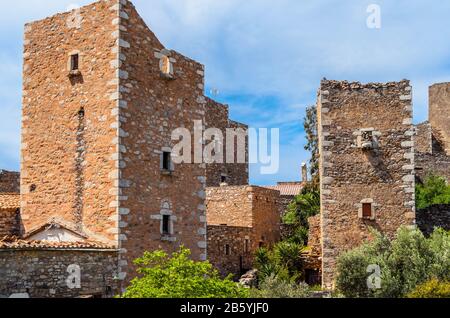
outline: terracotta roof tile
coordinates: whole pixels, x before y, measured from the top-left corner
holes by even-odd
[[[281,183],[276,186],[269,186],[265,187],[267,188],[280,191],[280,195],[283,196],[295,196],[300,194],[303,189],[305,185],[304,183]]]
[[[20,195],[15,193],[0,193],[0,210],[3,209],[16,209],[20,208]]]
[[[77,242],[58,242],[36,241],[29,241],[14,237],[9,236],[2,239],[0,239],[0,250],[9,249],[29,249],[33,250],[46,249],[54,249],[58,250],[71,249],[115,249],[114,247],[101,243],[93,241]]]

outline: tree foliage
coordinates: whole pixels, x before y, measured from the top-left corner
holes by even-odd
[[[317,106],[313,106],[307,107],[306,111],[306,115],[303,122],[304,128],[306,135],[307,143],[304,148],[311,153],[310,166],[310,171],[312,176],[313,182],[318,183],[319,159],[318,136]]]
[[[160,250],[153,252],[147,252],[133,263],[138,266],[139,277],[132,280],[130,285],[122,296],[124,298],[244,298],[248,297],[248,290],[233,282],[229,277],[225,279],[221,279],[217,270],[208,262],[198,262],[190,259],[190,251],[182,246],[179,251],[174,253],[170,256],[165,252]]]
[[[375,238],[359,247],[343,254],[338,258],[337,270],[338,274],[336,284],[339,291],[347,297],[378,297],[395,298],[404,297],[419,285],[434,278],[443,281],[448,281],[450,277],[450,233],[438,228],[428,240],[418,229],[412,230],[404,227],[398,230],[396,238],[392,241],[378,233],[374,234]],[[369,265],[380,266],[380,288],[369,288],[368,281],[369,275],[368,271]]]
[[[416,287],[412,292],[407,295],[408,298],[450,298],[450,281],[442,282],[436,279],[433,279],[429,281]]]
[[[417,184],[416,189],[416,205],[418,209],[423,209],[428,207],[432,205],[441,204],[450,204],[450,185],[447,184],[445,179],[441,177],[434,175],[429,175],[425,180],[424,184]]]
[[[283,219],[283,223],[293,226],[293,233],[289,240],[296,243],[301,244],[306,246],[308,241],[309,226],[308,219],[320,213],[320,194],[318,185],[310,184],[304,188],[301,194],[295,197],[293,201],[289,205]]]

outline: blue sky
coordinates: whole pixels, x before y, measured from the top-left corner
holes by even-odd
[[[276,1],[257,0],[133,0],[136,6],[147,23],[167,48],[176,50],[206,65],[206,91],[217,90],[213,98],[230,105],[231,117],[255,127],[280,128],[281,142],[281,161],[279,174],[260,176],[258,166],[251,166],[251,183],[256,184],[270,184],[280,181],[299,180],[300,163],[308,159],[309,154],[304,151],[304,135],[302,124],[305,107],[315,103],[316,94],[321,78],[356,80],[364,82],[396,81],[405,78],[412,80],[414,95],[415,121],[419,122],[427,119],[427,89],[432,83],[450,81],[450,2],[417,0],[378,1],[372,0],[282,0]],[[39,0],[17,0],[9,3],[7,10],[0,11],[0,168],[19,170],[22,32],[24,22],[42,18],[64,10],[73,4],[83,5],[93,1]],[[381,29],[369,29],[366,24],[367,8],[371,4],[381,5]]]

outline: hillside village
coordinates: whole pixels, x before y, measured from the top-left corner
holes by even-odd
[[[237,279],[256,268],[255,255],[261,248],[269,249],[290,235],[285,216],[295,198],[317,180],[320,193],[320,213],[308,218],[308,237],[305,249],[301,252],[303,280],[329,291],[335,288],[338,256],[371,238],[372,227],[391,239],[403,227],[418,228],[428,236],[437,226],[450,231],[450,205],[434,205],[421,210],[416,208],[416,184],[425,182],[427,176],[438,175],[450,182],[450,83],[435,84],[429,88],[429,121],[413,125],[412,88],[408,80],[386,83],[367,83],[327,80],[318,83],[317,112],[319,171],[316,179],[308,177],[308,166],[299,161],[298,182],[279,182],[276,186],[266,187],[249,184],[247,124],[230,120],[228,107],[205,96],[204,87],[205,66],[165,47],[147,26],[131,2],[126,0],[102,0],[80,8],[78,23],[71,23],[71,11],[25,25],[24,46],[21,165],[20,172],[0,171],[0,297],[23,293],[31,297],[112,297],[124,291],[136,274],[135,260],[148,251],[162,250],[173,253],[182,245],[190,250],[192,259],[210,262],[224,277],[231,273]],[[227,137],[220,144],[231,144],[236,151],[233,162],[177,162],[174,148],[173,131],[179,128],[195,131],[195,122],[202,122],[202,129],[215,128]],[[76,288],[68,288],[66,282],[72,264],[79,265],[82,284]],[[243,145],[245,161],[238,161],[238,151]]]

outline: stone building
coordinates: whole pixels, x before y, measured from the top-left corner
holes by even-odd
[[[0,193],[19,193],[20,191],[20,173],[16,172],[12,172],[4,170],[0,170]]]
[[[392,238],[399,227],[404,225],[411,226],[415,224],[415,215],[414,130],[412,123],[412,90],[408,80],[383,84],[365,84],[323,80],[318,95],[318,109],[321,193],[321,234],[322,256],[322,279],[324,288],[332,288],[334,284],[336,261],[340,253],[356,246],[369,237],[369,227],[373,227]]]
[[[419,181],[423,181],[427,175],[432,174],[438,175],[446,178],[450,183],[450,83],[433,84],[429,89],[429,120],[416,126],[415,146],[416,154],[416,174]]]
[[[173,132],[179,128],[194,132],[194,153],[200,143],[195,141],[196,123],[203,129],[220,121],[219,130],[247,127],[228,119],[228,108],[204,97],[204,66],[199,63],[163,46],[141,18],[131,2],[124,0],[102,0],[75,10],[26,24],[24,42],[20,212],[20,238],[5,238],[0,245],[0,264],[8,270],[1,273],[2,278],[0,295],[30,291],[30,295],[52,297],[77,295],[77,289],[67,292],[65,283],[60,276],[69,265],[80,264],[83,285],[78,294],[98,294],[100,288],[104,294],[125,288],[135,272],[133,260],[147,251],[162,249],[172,253],[182,244],[191,250],[194,260],[207,259],[206,194],[207,179],[213,185],[224,180],[233,184],[248,183],[248,170],[245,163],[210,169],[202,160],[176,162],[175,145],[181,141],[173,138]],[[49,272],[59,261],[62,265],[59,272],[46,283],[34,278],[37,272]],[[33,265],[25,268],[17,266],[27,257],[33,257]],[[19,284],[13,285],[20,271],[25,273]],[[103,282],[94,288],[94,280]]]
[[[219,269],[222,275],[234,274],[236,278],[253,268],[254,252],[261,247],[269,247],[280,240],[280,196],[278,191],[252,186],[223,186],[207,188],[207,204],[208,242],[208,260]]]

